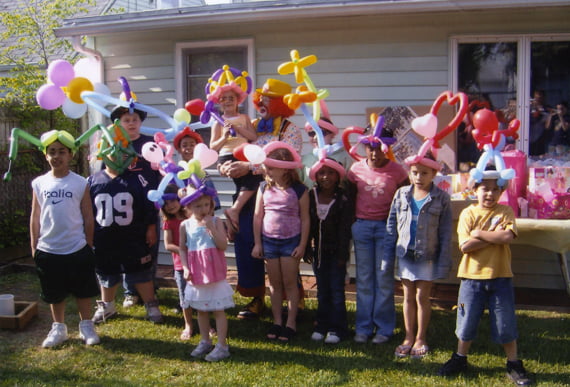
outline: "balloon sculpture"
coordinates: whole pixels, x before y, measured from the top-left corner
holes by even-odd
[[[173,182],[180,188],[184,188],[185,184],[184,180],[188,179],[192,174],[204,179],[205,175],[203,170],[216,162],[218,158],[217,152],[208,149],[206,145],[202,143],[197,144],[194,150],[194,158],[188,162],[180,161],[177,166],[172,159],[174,150],[172,145],[167,141],[163,133],[156,133],[154,136],[154,142],[148,142],[143,145],[141,152],[143,157],[150,162],[152,168],[160,171],[163,177],[156,190],[149,190],[147,196],[149,200],[154,202],[156,207],[159,208],[164,204],[166,187]]]
[[[365,158],[357,153],[359,144],[369,145],[373,148],[381,147],[381,149],[391,160],[395,159],[391,153],[390,146],[396,142],[396,139],[392,137],[382,136],[384,121],[384,117],[373,114],[371,116],[371,122],[373,126],[372,134],[364,135],[367,129],[356,126],[349,127],[343,132],[342,139],[344,146],[348,153],[354,160],[359,161]],[[358,141],[355,145],[351,145],[349,136],[352,134],[359,134]]]
[[[177,109],[171,117],[159,110],[138,102],[135,94],[131,91],[127,80],[123,76],[118,79],[122,86],[123,91],[120,98],[112,98],[108,86],[92,80],[94,74],[98,73],[98,69],[93,66],[91,58],[82,58],[74,66],[64,60],[57,60],[49,64],[47,72],[48,82],[40,87],[36,93],[36,99],[40,107],[47,110],[53,110],[61,107],[63,112],[67,117],[75,119],[82,117],[87,111],[87,107],[90,106],[108,118],[112,113],[104,106],[109,105],[125,107],[132,111],[136,109],[156,116],[167,124],[167,128],[154,128],[145,126],[141,126],[141,133],[151,136],[158,132],[163,133],[167,140],[172,140],[177,133],[187,126],[194,128],[202,125],[198,123],[190,124],[191,114],[199,115],[203,108],[203,102],[193,100],[186,103],[184,108]]]
[[[515,170],[510,168],[506,168],[501,152],[504,147],[506,141],[506,137],[518,138],[518,131],[520,124],[519,120],[515,119],[510,122],[506,130],[499,130],[499,122],[494,112],[487,109],[481,109],[476,112],[473,117],[473,124],[475,128],[472,132],[474,138],[477,142],[478,148],[483,150],[475,168],[470,171],[471,179],[476,182],[481,182],[481,180],[488,178],[498,178],[497,184],[502,187],[510,180],[515,177]],[[494,163],[496,171],[486,171],[486,166],[490,163]]]
[[[252,89],[252,81],[247,72],[242,72],[225,64],[224,66],[213,73],[206,86],[205,90],[207,101],[200,116],[200,121],[205,124],[209,122],[212,117],[222,125],[224,124],[224,120],[219,115],[215,108],[215,104],[219,103],[220,96],[226,91],[234,91],[238,96],[238,104],[243,103]],[[236,135],[234,128],[229,130],[232,136]]]
[[[48,146],[57,140],[74,152],[96,132],[100,131],[102,135],[98,148],[97,158],[102,160],[105,164],[121,173],[134,161],[137,155],[130,143],[128,135],[122,127],[116,123],[108,127],[101,125],[96,125],[84,133],[76,139],[69,133],[63,130],[51,130],[41,135],[39,139],[32,135],[18,128],[13,128],[11,134],[10,140],[9,163],[9,167],[3,178],[6,182],[11,180],[11,168],[12,162],[16,159],[18,152],[18,139],[22,138],[36,146],[41,151],[45,153]]]
[[[411,124],[413,130],[424,137],[424,141],[417,154],[406,158],[405,162],[408,166],[419,163],[439,171],[443,167],[438,162],[425,157],[429,150],[437,161],[437,151],[440,147],[439,141],[456,129],[461,122],[468,111],[469,105],[467,95],[460,92],[455,95],[448,91],[440,94],[434,102],[428,114],[414,119]],[[459,105],[456,113],[452,120],[442,129],[438,132],[438,122],[437,115],[441,106],[445,101],[450,105]]]

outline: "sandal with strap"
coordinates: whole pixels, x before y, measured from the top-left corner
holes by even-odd
[[[395,351],[395,356],[398,358],[404,358],[410,355],[410,350],[411,352],[412,346],[410,345],[406,345],[402,344],[397,347]]]
[[[296,335],[296,331],[293,329],[289,327],[285,327],[283,331],[281,333],[278,338],[281,342],[287,343],[288,342]]]
[[[429,352],[429,346],[424,344],[418,347],[412,348],[410,352],[410,357],[413,359],[421,359],[427,356]]]
[[[281,335],[282,327],[279,325],[275,324],[273,325],[272,325],[267,334],[267,339],[271,340],[275,340]]]

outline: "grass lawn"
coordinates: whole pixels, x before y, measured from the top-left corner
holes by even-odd
[[[118,302],[119,316],[96,327],[102,339],[101,345],[86,347],[78,337],[78,318],[74,302],[68,302],[66,318],[71,339],[56,349],[42,349],[40,345],[52,324],[48,305],[40,301],[39,315],[22,331],[0,330],[0,386],[149,386],[153,385],[244,386],[344,386],[503,386],[509,382],[505,375],[505,359],[501,347],[491,342],[487,315],[483,320],[469,357],[470,367],[466,374],[456,378],[441,378],[436,375],[438,367],[447,360],[456,346],[455,329],[455,313],[449,310],[434,310],[428,337],[431,349],[429,356],[419,361],[409,359],[397,360],[393,351],[403,338],[401,305],[397,305],[398,326],[394,339],[383,345],[358,344],[348,339],[335,346],[310,341],[313,314],[316,307],[316,300],[308,299],[298,327],[298,334],[290,344],[281,344],[265,340],[265,334],[271,323],[268,314],[258,321],[240,321],[234,316],[247,301],[236,295],[236,307],[228,312],[231,357],[216,364],[192,359],[190,353],[200,339],[195,333],[190,342],[181,342],[178,338],[183,326],[182,315],[174,312],[178,301],[176,289],[160,289],[159,296],[166,323],[158,326],[144,320],[144,307],[138,306],[125,311]],[[570,314],[546,311],[519,311],[519,355],[538,386],[570,386]],[[16,273],[0,275],[0,293],[14,293],[17,301],[38,300],[38,283],[34,274]],[[354,323],[355,303],[348,302],[349,322]],[[198,329],[194,319],[194,330]]]

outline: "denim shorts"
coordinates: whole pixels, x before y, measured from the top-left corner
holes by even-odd
[[[262,235],[262,241],[264,256],[265,259],[272,259],[284,257],[291,257],[292,253],[299,245],[301,236],[299,235],[290,238],[282,239],[273,238]]]
[[[459,291],[457,315],[456,335],[459,340],[466,341],[470,341],[474,340],[477,334],[477,328],[486,307],[488,307],[489,311],[491,334],[493,341],[499,344],[505,344],[516,340],[518,336],[515,311],[514,291],[511,278],[498,278],[489,280],[482,280],[462,279]]]
[[[36,250],[34,257],[37,272],[40,282],[42,300],[50,304],[56,304],[62,302],[70,293],[77,298],[89,298],[97,296],[100,290],[95,273],[95,257],[93,251],[90,246],[86,245],[83,248],[71,254],[63,255],[48,253],[40,250]]]

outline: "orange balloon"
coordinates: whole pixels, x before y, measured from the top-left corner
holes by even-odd
[[[84,91],[94,91],[94,87],[92,83],[86,78],[80,77],[76,77],[69,82],[67,86],[67,94],[69,99],[78,104],[84,103],[80,95]]]

